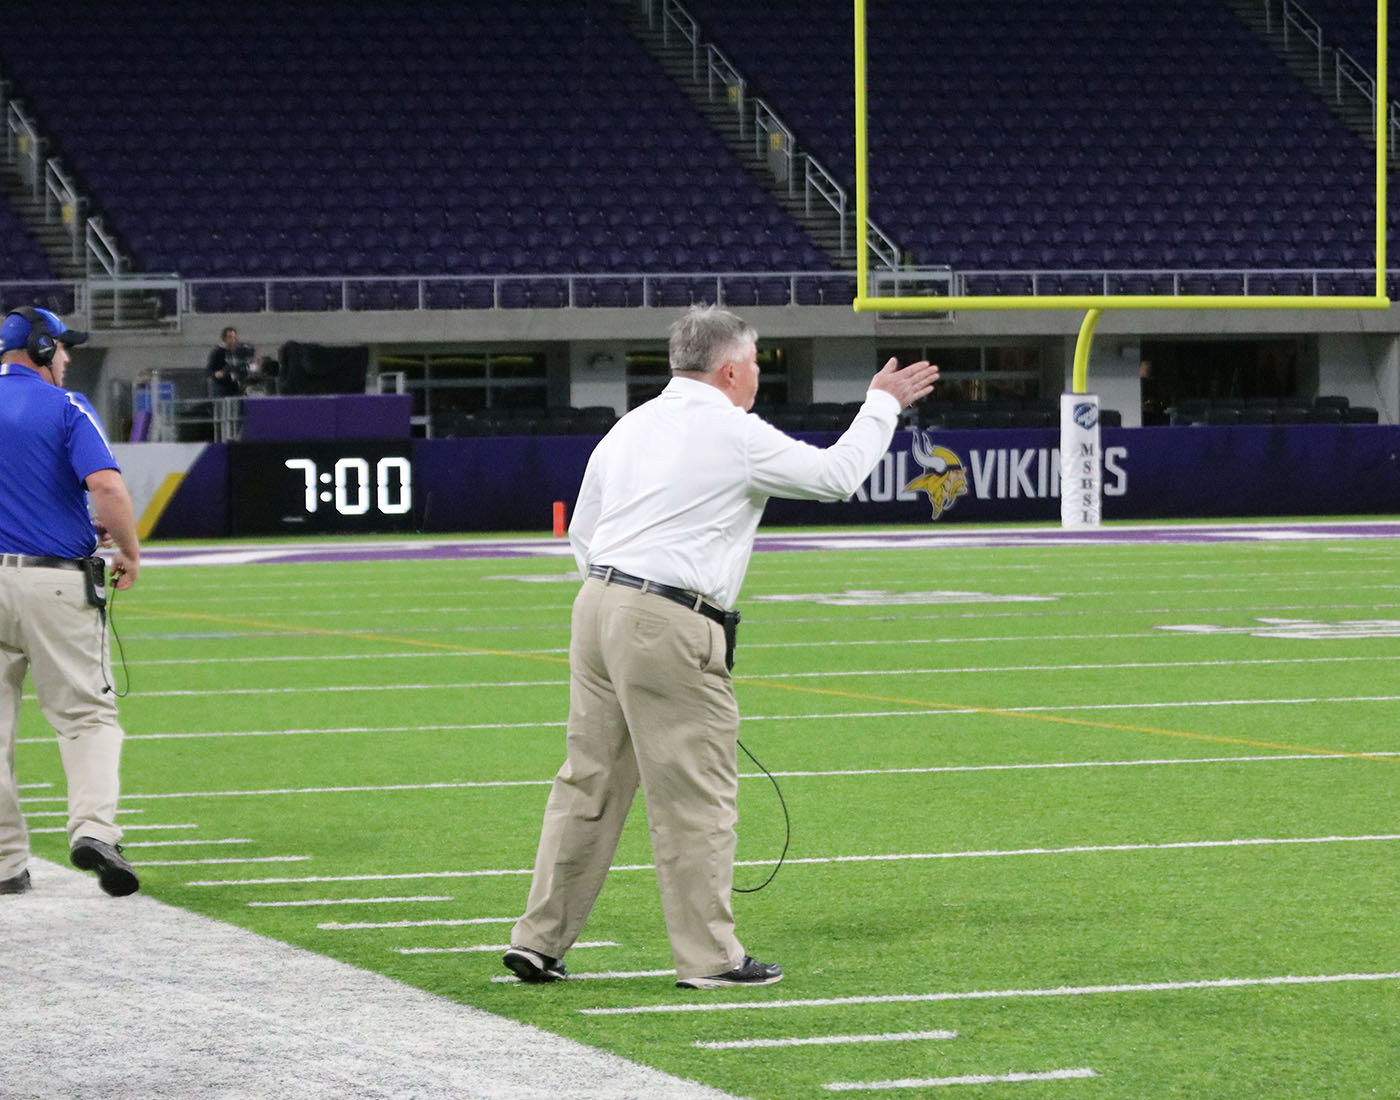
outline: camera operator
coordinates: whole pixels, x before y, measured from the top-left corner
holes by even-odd
[[[250,376],[259,374],[262,359],[255,356],[253,346],[241,343],[236,329],[231,326],[222,329],[220,344],[211,350],[206,366],[206,372],[212,397],[238,396],[243,393]]]

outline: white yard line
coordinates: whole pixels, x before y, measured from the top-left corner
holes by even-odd
[[[0,953],[0,1034],[4,1035],[3,1095],[88,1100],[258,1097],[262,1100],[461,1100],[634,1100],[730,1100],[726,1094],[263,936],[163,904],[140,894],[114,900],[102,894],[92,876],[32,858],[33,891],[3,900],[4,948]]]
[[[1213,700],[1143,700],[1112,703],[1014,706],[961,706],[931,701],[927,706],[880,710],[784,714],[745,714],[744,724],[767,722],[838,722],[861,718],[920,717],[930,719],[957,716],[1028,713],[1062,713],[1146,709],[1190,709],[1226,707],[1325,705],[1400,701],[1400,694],[1375,695],[1244,698]],[[180,731],[164,733],[128,734],[125,740],[147,740],[293,736],[337,734],[525,730],[562,730],[566,723],[558,721],[502,723],[319,727],[234,731]],[[44,744],[52,742],[52,737],[17,738],[16,744]],[[52,784],[34,785],[37,790]],[[46,801],[30,797],[29,802]]]
[[[1400,834],[1370,834],[1364,835],[1281,838],[1247,838],[1128,844],[955,851],[928,853],[899,853],[787,858],[786,865],[821,865],[826,864],[914,862],[940,860],[1179,850],[1400,841]],[[192,881],[184,885],[205,887],[337,882],[395,881],[428,879],[527,876],[533,874],[533,868],[511,868],[410,872],[333,876],[283,877],[276,878]],[[653,864],[613,865],[610,872],[655,871]],[[735,861],[735,867],[770,866],[772,860]]]
[[[757,1038],[721,1041],[694,1041],[692,1045],[698,1048],[712,1050],[759,1049],[822,1045],[866,1044],[919,1041],[940,1041],[957,1039],[957,1032],[948,1029],[894,1033],[840,1035],[776,1038]]]
[[[871,1082],[843,1082],[824,1084],[823,1088],[830,1091],[867,1091],[924,1088],[961,1085],[975,1085],[1001,1083],[1021,1083],[1093,1078],[1099,1076],[1094,1070],[1087,1068],[1072,1068],[1049,1071],[1029,1072],[1017,1072],[999,1075],[972,1075],[918,1079],[914,1078]]]
[[[666,969],[604,972],[569,972],[567,981],[572,982],[590,980],[614,980],[665,977],[674,977],[675,973],[674,967]],[[502,975],[490,978],[492,983],[502,983],[523,984],[515,975]]]
[[[579,1009],[583,1015],[628,1015],[666,1013],[842,1007],[856,1005],[896,1004],[1152,993],[1205,990],[1375,982],[1400,980],[1400,971],[1322,975],[1168,981],[1147,983],[1064,986],[1051,988],[937,992],[920,994],[898,994],[762,1001],[691,1001],[631,1006]]]
[[[312,860],[312,856],[302,855],[287,855],[285,856],[249,857],[241,858],[214,858],[183,860],[148,860],[142,859],[138,861],[138,867],[162,867],[257,864],[303,862]]]
[[[198,824],[133,824],[123,826],[123,833],[130,833],[140,831],[175,830],[198,829]],[[66,828],[60,827],[40,827],[27,830],[32,834],[61,834],[66,832]],[[138,810],[128,810],[124,808],[119,811],[119,815],[142,812]],[[56,799],[45,799],[42,801],[66,801],[66,797]],[[38,816],[32,814],[25,810],[25,816]],[[66,811],[55,816],[67,816]]]
[[[513,924],[521,918],[516,917],[482,917],[474,918],[410,920],[379,922],[330,922],[317,924],[318,929],[339,931],[402,928],[437,927],[451,927],[493,924]]]
[[[392,949],[397,953],[406,955],[505,952],[511,944],[481,944],[443,947],[401,947]],[[612,941],[575,942],[569,950],[595,948],[614,948],[621,945]]]
[[[1354,760],[1359,757],[1380,758],[1400,756],[1400,751],[1349,751],[1204,757],[1154,758],[1102,761],[1080,761],[931,766],[927,767],[772,771],[776,777],[813,778],[929,774],[992,771],[1026,771],[1129,767],[1162,767],[1184,765]],[[196,792],[132,793],[122,795],[125,800],[184,799],[410,791],[442,789],[504,788],[550,786],[552,779],[492,780],[387,785],[257,789]],[[128,830],[150,829],[195,828],[191,825],[137,825],[127,826]],[[740,773],[740,779],[765,779],[764,773]],[[64,800],[60,798],[33,798],[25,800],[26,804]],[[129,809],[124,805],[120,813],[140,813],[140,809]],[[41,812],[26,812],[37,817]]]
[[[396,904],[400,903],[441,902],[456,900],[451,896],[443,895],[418,895],[411,896],[359,898],[252,901],[245,903],[250,907],[311,907],[351,905]]]
[[[205,839],[144,840],[129,842],[126,846],[130,853],[138,849],[143,850],[153,847],[223,845],[240,845],[254,843],[252,838],[213,838]]]
[[[1227,668],[1240,667],[1383,662],[1400,661],[1400,654],[1378,654],[1363,656],[1276,658],[1180,661],[1077,663],[1006,666],[987,665],[977,666],[952,666],[886,669],[848,669],[765,674],[745,673],[740,680],[833,679],[855,677],[956,675],[983,675],[999,673],[1098,671],[1186,668]]]

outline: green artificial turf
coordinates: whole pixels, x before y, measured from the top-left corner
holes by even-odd
[[[783,984],[749,992],[684,993],[666,975],[588,979],[537,988],[504,981],[498,952],[523,904],[548,782],[563,756],[571,561],[555,557],[150,568],[114,608],[132,690],[123,701],[125,842],[149,895],[751,1098],[829,1096],[828,1084],[1090,1069],[1095,1077],[958,1086],[957,1096],[1316,1100],[1395,1095],[1400,1059],[1393,1032],[1400,1001],[1399,973],[1400,735],[1397,731],[1400,543],[1342,539],[1178,545],[833,550],[756,554],[745,590],[736,681],[746,746],[777,776],[792,817],[789,862],[764,891],[736,899],[740,936],[751,953],[786,966]],[[566,961],[574,973],[663,971],[671,967],[639,798],[614,871],[583,937]],[[742,755],[739,886],[762,882],[784,842],[784,820],[771,784]],[[53,738],[32,698],[21,721],[20,774],[33,829],[61,826],[63,779]],[[714,1050],[694,1043],[946,1032],[957,1036]],[[391,897],[450,899],[305,906],[254,903]],[[36,831],[36,853],[63,860],[62,835]],[[947,1088],[908,1086],[894,1095],[943,1095]],[[1329,978],[1309,984],[1268,983],[1283,976]],[[430,921],[410,927],[321,927]]]

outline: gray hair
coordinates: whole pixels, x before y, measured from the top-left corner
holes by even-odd
[[[670,326],[669,361],[672,372],[709,373],[723,363],[726,357],[743,349],[744,345],[757,341],[757,331],[737,315],[716,306],[696,304]]]

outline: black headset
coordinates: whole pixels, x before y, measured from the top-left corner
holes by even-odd
[[[57,340],[50,333],[47,320],[32,307],[20,307],[10,311],[10,315],[18,315],[30,324],[30,331],[25,347],[30,358],[38,367],[51,367],[57,348]]]

